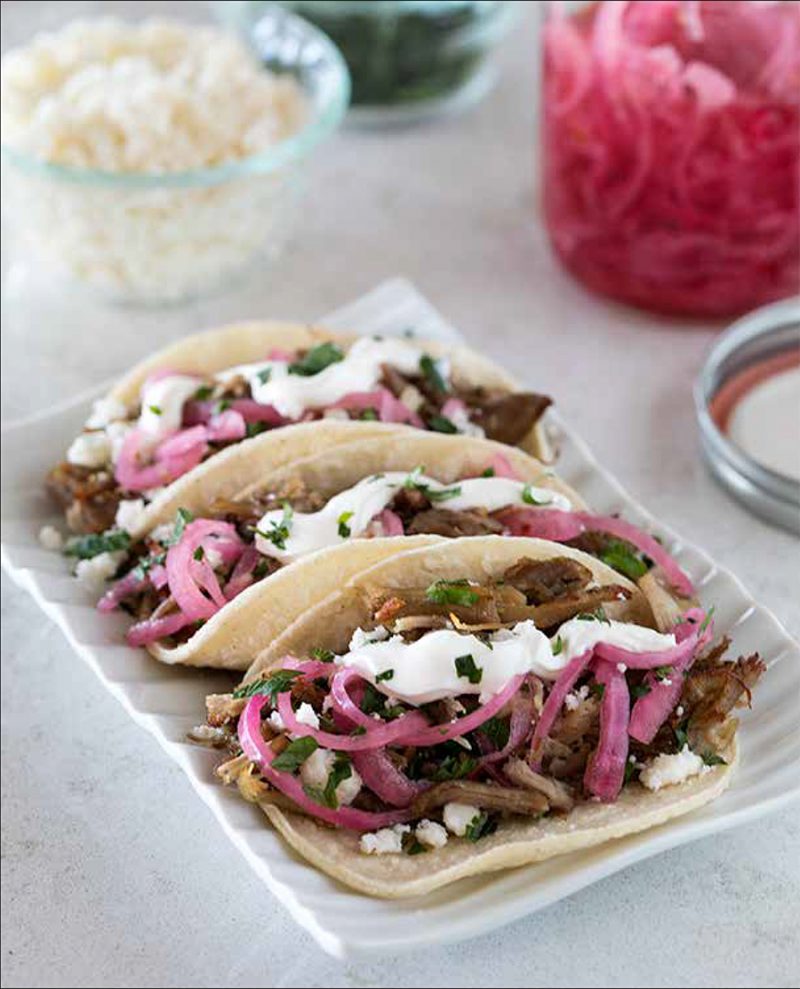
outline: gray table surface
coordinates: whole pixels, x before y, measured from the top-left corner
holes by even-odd
[[[494,985],[527,986],[796,986],[800,980],[800,836],[796,807],[747,827],[663,854],[492,935],[415,956],[346,965],[329,959],[289,918],[232,848],[178,769],[109,697],[33,603],[2,577],[2,980],[6,986],[457,986]],[[749,516],[711,482],[699,460],[689,386],[718,327],[668,322],[599,302],[570,282],[551,261],[537,219],[534,191],[536,44],[534,11],[529,11],[501,52],[502,81],[484,104],[458,118],[393,133],[345,132],[328,146],[315,168],[303,227],[283,259],[262,277],[205,303],[161,311],[105,310],[76,296],[33,295],[23,273],[8,271],[2,335],[3,416],[14,417],[42,408],[125,368],[135,357],[189,330],[252,314],[307,319],[334,308],[397,272],[409,276],[477,345],[539,387],[554,392],[560,407],[607,465],[650,509],[733,570],[796,636],[800,631],[797,541]],[[19,42],[54,13],[169,10],[174,3],[9,3],[2,5],[4,46]],[[182,14],[203,16],[202,4],[182,3]]]

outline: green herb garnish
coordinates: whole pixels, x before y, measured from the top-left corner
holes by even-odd
[[[558,635],[553,643],[551,648],[553,657],[559,655],[563,652],[564,645],[563,641],[560,635]]]
[[[268,429],[266,422],[248,422],[246,425],[246,437],[251,438],[260,434]]]
[[[436,604],[462,606],[467,607],[475,604],[479,599],[480,595],[472,589],[466,579],[460,580],[439,580],[429,586],[425,592],[426,600]]]
[[[164,564],[166,557],[166,552],[162,552],[145,558],[138,563],[133,569],[133,571],[139,579],[144,579],[151,568],[155,566]]]
[[[708,611],[703,621],[700,626],[699,633],[704,632],[712,621],[713,615],[715,610],[715,606],[712,606]]]
[[[291,773],[295,772],[318,747],[316,740],[310,736],[304,736],[291,741],[279,755],[272,759],[271,767],[279,771]]]
[[[155,404],[149,404],[148,408],[154,415],[161,416],[162,414],[162,408]]]
[[[598,699],[602,699],[604,695],[605,688],[605,684],[594,682],[590,687],[590,693]]]
[[[83,560],[92,558],[104,552],[114,552],[128,550],[131,542],[129,534],[122,530],[112,529],[102,533],[92,533],[85,535],[72,537],[68,541],[64,550],[65,555]]]
[[[483,470],[480,476],[486,478],[494,477],[496,474],[495,467],[489,466]]]
[[[303,376],[314,376],[333,364],[344,360],[344,353],[337,345],[331,342],[325,342],[309,349],[302,358],[289,364],[287,373]]]
[[[408,855],[415,855],[425,853],[429,850],[425,845],[423,845],[415,836],[405,845],[404,850]]]
[[[349,538],[351,535],[351,529],[348,524],[349,520],[353,517],[354,513],[353,511],[345,511],[340,514],[337,521],[338,531],[339,538]]]
[[[610,539],[598,555],[600,560],[618,572],[634,581],[638,580],[647,573],[648,567],[629,545],[622,540]]]
[[[688,743],[688,719],[686,719],[673,729],[676,744],[679,750],[682,750]]]
[[[477,760],[462,752],[457,755],[446,755],[439,764],[430,778],[437,783],[462,778],[473,772],[477,766]]]
[[[268,367],[264,368],[257,372],[256,376],[258,380],[261,384],[265,384],[269,382],[272,374],[272,367]]]
[[[394,675],[394,669],[388,669],[376,675],[375,679],[375,683],[387,681],[393,679]]]
[[[340,783],[352,776],[352,769],[349,757],[338,753],[331,768],[324,788],[313,787],[306,784],[303,788],[307,795],[319,803],[332,809],[337,809],[339,805],[336,790]]]
[[[377,410],[373,407],[366,407],[361,412],[358,418],[363,421],[377,421],[379,417]]]
[[[281,550],[286,550],[286,541],[289,537],[290,533],[292,520],[294,512],[291,506],[288,502],[283,502],[283,515],[280,522],[270,521],[268,530],[263,530],[256,528],[256,533],[273,544],[277,548]]]
[[[198,561],[203,560],[205,554],[203,546],[199,545],[195,550],[193,554],[193,558]]]
[[[470,684],[477,684],[481,682],[483,672],[482,668],[477,666],[472,654],[466,654],[455,658],[454,663],[456,671],[459,677],[467,679]]]
[[[533,493],[532,484],[526,483],[523,487],[521,495],[521,499],[525,504],[538,506],[550,504],[551,500],[552,499],[542,500],[537,499]]]
[[[263,559],[258,561],[253,570],[253,576],[255,580],[260,580],[267,576],[270,572],[270,565],[269,560]]]
[[[454,423],[448,418],[440,414],[435,414],[428,419],[428,424],[431,429],[438,432],[446,434],[457,434],[458,430]]]
[[[482,838],[494,832],[497,828],[497,824],[496,820],[492,819],[486,811],[482,811],[472,819],[466,828],[464,837],[471,842],[476,842]]]
[[[480,729],[495,746],[497,750],[503,749],[508,742],[510,731],[510,719],[493,716],[482,725]]]
[[[673,672],[673,668],[668,665],[664,665],[653,668],[653,673],[657,680],[662,681],[668,679]]]
[[[273,706],[277,703],[277,695],[291,689],[293,680],[301,675],[300,671],[289,669],[278,669],[267,675],[235,689],[232,694],[234,699],[248,698],[262,695],[267,696]]]
[[[447,393],[449,389],[447,384],[441,374],[435,360],[425,353],[420,359],[419,366],[422,373],[433,391],[441,393]]]
[[[702,753],[701,758],[706,766],[727,765],[727,761],[719,755],[709,750]]]
[[[333,651],[319,647],[314,647],[310,652],[311,657],[321,662],[328,663],[333,662],[335,655]]]
[[[172,546],[178,543],[182,537],[187,524],[194,520],[194,516],[192,512],[184,508],[177,508],[176,518],[171,536],[162,543],[166,546]]]
[[[203,401],[208,400],[212,396],[214,389],[213,385],[205,384],[200,386],[194,394],[193,399],[197,401]]]
[[[577,620],[586,621],[596,621],[607,624],[611,624],[602,605],[589,613],[581,613],[576,616]]]
[[[641,683],[630,687],[630,694],[633,699],[638,699],[645,696],[650,693],[651,688],[644,683]]]

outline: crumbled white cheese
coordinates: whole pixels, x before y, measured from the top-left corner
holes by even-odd
[[[418,412],[426,400],[420,391],[413,385],[409,384],[400,392],[399,401],[403,403],[411,412]]]
[[[118,420],[124,420],[127,416],[127,410],[125,405],[116,399],[107,397],[96,400],[93,404],[92,411],[85,425],[90,429],[101,429]]]
[[[46,525],[39,530],[39,541],[43,548],[52,551],[60,551],[63,547],[63,536],[54,526]]]
[[[328,781],[329,775],[337,756],[333,751],[317,748],[303,763],[300,770],[301,781],[307,786],[318,789],[324,789]],[[360,791],[362,784],[362,780],[355,768],[351,766],[351,774],[348,778],[341,781],[336,788],[335,793],[339,805],[346,806],[351,804]]]
[[[625,663],[621,662],[617,663],[616,667],[619,673],[624,674],[627,670],[627,666]]]
[[[124,442],[128,435],[134,427],[133,423],[122,421],[115,421],[110,423],[105,427],[105,431],[110,449],[110,458],[112,463],[116,463],[118,459]]]
[[[106,433],[101,431],[83,432],[74,439],[67,451],[67,461],[72,464],[89,468],[101,467],[109,462],[111,454],[111,449],[109,439]]]
[[[75,575],[79,580],[94,588],[113,577],[126,555],[125,551],[102,552],[89,559],[78,561],[75,570]]]
[[[324,411],[323,416],[324,419],[337,420],[349,420],[349,416],[347,410],[340,408],[331,408]]]
[[[122,500],[118,506],[115,518],[115,525],[119,528],[126,532],[131,533],[139,526],[146,507],[143,498]]]
[[[285,729],[285,725],[279,711],[272,711],[268,719],[268,723],[272,729],[278,732],[283,732]]]
[[[445,804],[443,812],[443,818],[446,828],[453,834],[457,836],[464,836],[467,829],[480,814],[480,810],[475,806],[463,804],[455,802]]]
[[[448,416],[450,420],[460,434],[481,438],[485,438],[485,432],[482,427],[474,423],[470,420],[468,411],[464,408],[459,407]]]
[[[430,848],[441,848],[445,846],[448,840],[448,834],[446,828],[436,822],[423,818],[415,828],[415,838],[423,845]]]
[[[163,523],[155,527],[149,534],[150,538],[162,544],[166,544],[172,537],[175,529],[174,523],[170,522],[166,523]]]
[[[212,547],[204,548],[204,558],[213,570],[218,570],[224,565],[224,559],[220,552]]]
[[[684,713],[684,708],[682,705],[678,705],[675,710],[675,713],[678,718],[682,717]]]
[[[688,745],[684,745],[683,749],[675,754],[660,754],[646,764],[639,777],[641,784],[654,792],[665,786],[678,784],[696,775],[706,772],[709,768],[704,763],[701,757],[689,749]]]
[[[295,713],[296,720],[302,724],[317,729],[319,728],[319,718],[311,705],[306,702],[302,702]]]
[[[583,685],[576,691],[570,692],[565,696],[564,705],[569,711],[575,711],[579,706],[581,701],[585,700],[589,694],[589,689],[588,685]]]
[[[362,853],[379,855],[388,854],[399,854],[402,850],[402,836],[410,831],[409,825],[399,824],[388,828],[384,828],[372,833],[368,832],[362,835],[360,839],[360,848]]]

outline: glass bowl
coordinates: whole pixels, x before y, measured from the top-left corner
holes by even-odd
[[[349,103],[350,85],[346,64],[327,36],[298,16],[272,5],[264,12],[248,38],[266,68],[277,74],[291,74],[300,86],[307,102],[307,118],[301,129],[264,152],[218,166],[161,174],[107,172],[51,164],[2,145],[3,212],[14,241],[13,259],[55,275],[65,275],[116,300],[148,304],[176,302],[211,292],[276,254],[285,242],[302,188],[305,166],[313,151],[339,126]]]
[[[318,0],[286,0],[282,5],[305,17],[327,34],[341,51],[352,77],[352,109],[350,119],[359,124],[411,123],[444,112],[460,109],[477,101],[490,89],[495,73],[489,54],[507,31],[514,15],[514,4],[495,0]],[[229,0],[211,4],[220,20],[247,35],[265,4],[259,0]]]

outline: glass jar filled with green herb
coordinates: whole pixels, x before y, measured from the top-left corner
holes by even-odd
[[[398,0],[377,0],[288,0],[282,4],[307,19],[329,36],[340,50],[348,66],[352,82],[352,102],[356,118],[364,122],[412,121],[443,110],[456,109],[477,101],[488,91],[494,76],[489,54],[513,18],[512,3],[493,0]],[[256,21],[264,3],[216,3],[219,15],[245,29]]]

